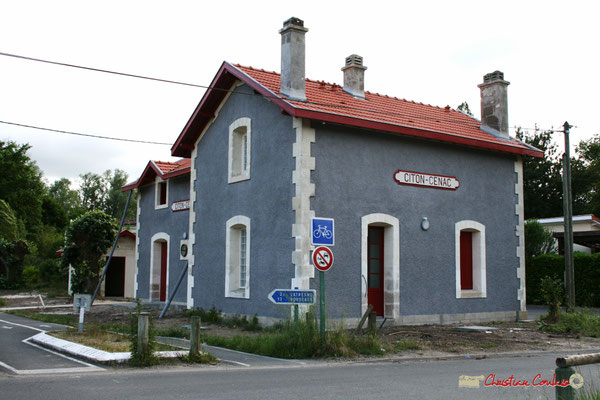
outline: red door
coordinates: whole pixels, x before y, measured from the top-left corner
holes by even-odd
[[[167,275],[167,261],[168,251],[167,242],[161,242],[161,264],[160,287],[160,301],[166,301],[166,297]]]
[[[373,311],[379,316],[383,316],[383,307],[384,259],[384,227],[368,227],[368,303],[373,305]]]
[[[460,231],[460,278],[461,290],[473,290],[473,264],[472,241],[472,232],[464,231]]]

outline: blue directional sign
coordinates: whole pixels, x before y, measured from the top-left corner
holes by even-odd
[[[334,246],[334,219],[330,218],[311,218],[311,244],[319,246]]]
[[[288,305],[299,304],[314,304],[316,291],[314,290],[283,289],[275,289],[267,296],[271,301],[276,304]]]

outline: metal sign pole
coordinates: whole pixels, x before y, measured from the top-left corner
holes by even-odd
[[[324,271],[319,271],[320,285],[320,292],[319,296],[320,306],[320,327],[321,343],[324,344],[325,340],[325,326],[326,322],[325,315],[325,276]]]

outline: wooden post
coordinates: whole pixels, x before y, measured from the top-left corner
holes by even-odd
[[[369,332],[374,332],[376,328],[376,312],[372,311],[369,313],[368,320],[368,328]]]
[[[575,392],[574,388],[570,385],[566,386],[567,387],[556,386],[555,393],[555,400],[575,400]],[[567,368],[556,368],[555,373],[555,377],[557,382],[565,381],[569,381],[571,377],[575,372],[574,368],[569,367]]]
[[[197,356],[198,356],[201,346],[200,334],[201,320],[199,316],[193,316],[191,319],[190,350],[189,355],[190,359],[192,359]]]
[[[149,316],[148,312],[141,312],[138,317],[138,345],[137,349],[139,356],[147,353],[149,346]]]
[[[362,328],[368,316],[371,312],[373,308],[373,304],[369,304],[367,309],[365,313],[363,315],[355,331],[355,335],[356,333],[357,335]]]
[[[560,368],[564,368],[573,366],[593,364],[600,363],[600,353],[590,353],[592,354],[575,355],[562,358],[556,358],[556,365]]]

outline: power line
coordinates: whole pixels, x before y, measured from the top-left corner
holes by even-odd
[[[11,57],[31,61],[73,68],[105,73],[122,76],[135,78],[159,82],[220,91],[253,96],[253,93],[233,92],[235,90],[219,88],[208,85],[203,85],[195,84],[179,81],[151,77],[135,74],[125,73],[103,69],[72,64],[42,59],[25,56],[2,52],[0,52],[0,56]],[[345,105],[307,101],[302,103],[319,106],[324,106],[347,110],[367,112],[384,115],[436,121],[462,124],[470,126],[479,126],[480,124],[477,120],[469,121],[450,119],[444,119],[401,113],[397,113],[349,106]],[[279,96],[261,94],[264,98],[271,99],[288,100]]]
[[[102,139],[128,142],[149,144],[164,145],[172,146],[172,143],[168,143],[148,141],[120,138],[104,136],[88,134],[77,132],[67,131],[55,129],[41,127],[30,125],[11,122],[5,121],[0,121],[0,123],[10,125],[41,130],[72,135]]]
[[[216,90],[219,91],[253,96],[253,93],[233,92],[235,90],[219,88],[208,85],[202,85],[179,81],[151,77],[137,74],[133,74],[73,64],[54,61],[19,55],[10,53],[0,52],[0,56],[10,57],[25,60],[67,67],[128,77],[160,82],[191,87]],[[401,113],[396,113],[387,111],[383,111],[337,104],[304,101],[303,104],[332,107],[347,110],[367,112],[384,115],[393,116],[452,123],[461,124],[469,126],[478,126],[482,124],[473,117],[473,121],[469,121],[452,119],[446,119]],[[534,130],[557,132],[563,132],[561,130],[534,128],[526,128],[520,127],[521,129],[529,131]],[[264,98],[271,99],[288,100],[276,95],[269,95],[261,94]],[[519,128],[514,125],[514,129]]]

